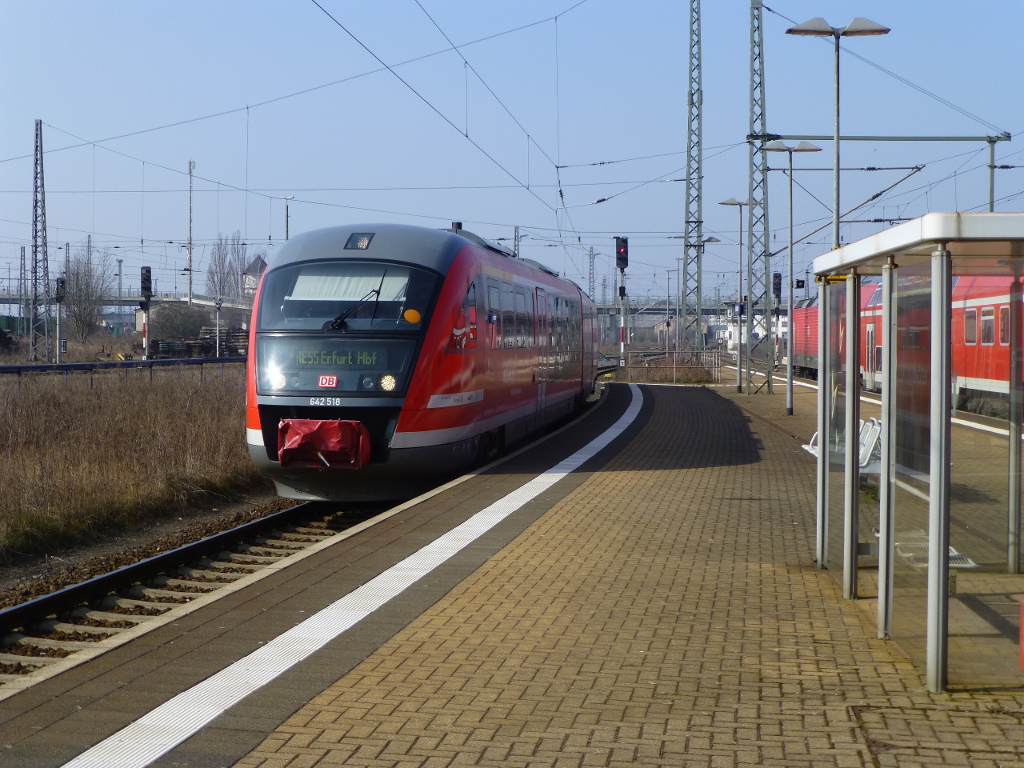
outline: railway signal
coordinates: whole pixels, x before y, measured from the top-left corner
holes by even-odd
[[[628,267],[628,237],[615,237],[616,259],[616,267],[622,271]]]
[[[626,294],[625,281],[625,270],[628,266],[628,237],[615,236],[616,266],[620,272],[619,300],[620,308],[620,354],[619,365],[623,368],[626,364],[626,355],[625,348],[626,344],[625,311]]]
[[[151,267],[144,265],[141,269],[140,292],[143,298],[139,303],[140,307],[143,311],[142,337],[143,353],[143,360],[148,359],[148,333],[150,300],[153,295],[152,284]]]

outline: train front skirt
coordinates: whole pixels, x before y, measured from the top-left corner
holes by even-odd
[[[281,466],[358,469],[369,463],[371,452],[370,432],[360,421],[339,420],[281,419],[278,430],[278,458]]]

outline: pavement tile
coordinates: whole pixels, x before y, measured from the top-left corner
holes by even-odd
[[[784,393],[744,396],[722,388],[651,387],[643,430],[597,472],[586,477],[515,540],[290,719],[236,766],[243,768],[295,768],[319,749],[320,761],[309,765],[466,766],[868,766],[1024,766],[1024,692],[927,694],[919,672],[894,644],[876,639],[871,606],[843,600],[829,574],[814,568],[814,460],[798,447],[816,430],[813,395],[799,391],[795,416],[786,417]]]

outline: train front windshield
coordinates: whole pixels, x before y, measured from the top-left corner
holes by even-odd
[[[261,294],[257,324],[258,389],[262,394],[285,395],[314,395],[328,398],[339,393],[404,392],[419,340],[427,324],[439,278],[432,272],[407,265],[341,260],[298,263],[267,272]]]

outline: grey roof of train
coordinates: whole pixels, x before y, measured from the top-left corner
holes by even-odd
[[[359,260],[370,258],[391,260],[418,264],[445,274],[459,251],[471,241],[500,252],[504,250],[467,232],[456,234],[449,230],[438,230],[422,227],[397,224],[357,224],[331,227],[310,231],[294,236],[272,256],[268,269],[272,270],[296,262],[337,258]],[[358,233],[374,234],[369,247],[363,250],[343,248],[350,236]]]

